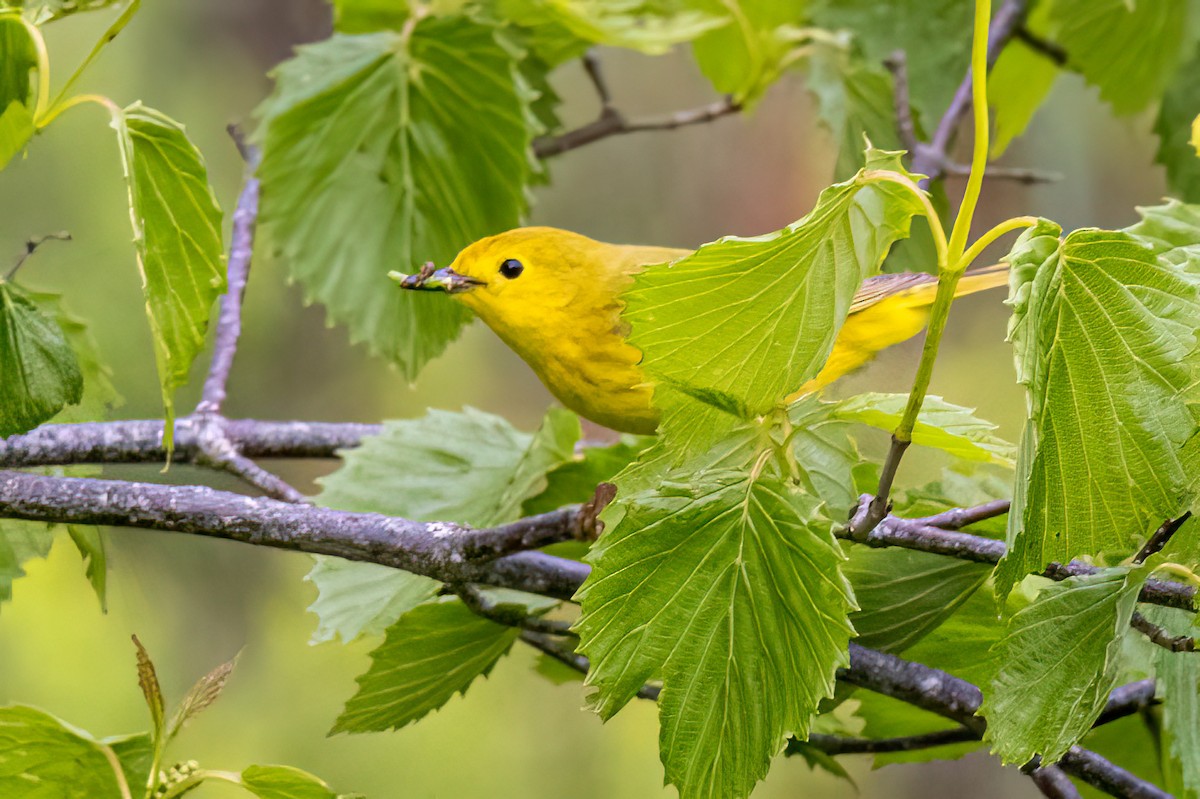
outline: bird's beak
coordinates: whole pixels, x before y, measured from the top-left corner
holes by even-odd
[[[389,272],[388,276],[399,284],[403,289],[432,291],[439,290],[452,294],[467,291],[478,285],[484,285],[484,281],[468,276],[459,274],[450,268],[433,269],[432,264],[428,262],[418,273],[409,275],[396,271]]]

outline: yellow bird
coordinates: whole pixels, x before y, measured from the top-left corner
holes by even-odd
[[[651,403],[652,389],[639,365],[643,354],[626,340],[628,325],[621,320],[622,294],[633,282],[633,276],[648,266],[672,261],[690,254],[690,250],[602,243],[576,233],[548,227],[524,227],[482,239],[463,249],[449,267],[435,270],[428,266],[416,275],[389,273],[405,289],[445,291],[472,310],[531,367],[550,392],[568,408],[597,423],[622,432],[654,434],[659,415]],[[793,396],[815,391],[869,361],[878,351],[913,337],[925,327],[936,291],[936,278],[924,273],[886,274],[867,279],[855,296],[848,317],[821,372]],[[997,266],[968,273],[958,284],[958,296],[1008,283],[1006,266]]]

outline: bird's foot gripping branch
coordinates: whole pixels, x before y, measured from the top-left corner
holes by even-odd
[[[49,525],[66,525],[102,594],[106,567],[99,524],[210,537],[315,554],[317,640],[372,638],[379,643],[331,732],[359,733],[404,727],[451,700],[522,644],[569,668],[605,719],[637,697],[658,702],[665,776],[685,798],[747,796],[781,752],[845,777],[837,756],[870,753],[879,761],[931,759],[985,747],[1028,774],[1046,796],[1072,797],[1079,781],[1120,797],[1200,791],[1200,671],[1193,634],[1200,546],[1189,511],[1196,498],[1200,369],[1200,207],[1174,201],[1146,209],[1129,229],[1063,231],[1050,221],[1016,216],[970,241],[989,159],[989,102],[1002,146],[1028,122],[1030,56],[1071,48],[1053,67],[1080,70],[1116,108],[1140,108],[1113,80],[1115,62],[1160,86],[1136,32],[1185,29],[1180,2],[1079,6],[1065,1],[957,4],[945,15],[914,14],[908,3],[606,4],[537,2],[379,5],[339,0],[334,37],[302,49],[276,72],[277,92],[264,103],[232,232],[212,362],[195,412],[173,421],[170,400],[200,347],[222,270],[219,216],[200,158],[177,124],[143,107],[50,89],[44,25],[74,12],[114,7],[117,15],[84,66],[129,23],[138,3],[28,4],[0,12],[0,167],[64,110],[89,101],[109,108],[119,139],[168,419],[85,422],[114,396],[80,324],[6,272],[0,298],[0,599],[29,557],[46,553]],[[546,178],[544,159],[621,134],[706,123],[753,107],[767,87],[788,71],[803,71],[840,146],[835,180],[804,218],[768,236],[723,238],[692,251],[607,244],[551,228],[518,228],[530,186]],[[473,409],[375,425],[230,420],[223,410],[260,206],[269,244],[310,296],[411,377],[446,346],[473,312],[511,344],[569,409],[629,434],[607,447],[584,441],[577,413],[553,408],[532,433]],[[0,763],[32,748],[78,759],[99,795],[179,797],[206,780],[226,781],[260,797],[335,795],[314,777],[274,766],[225,773],[190,764],[163,768],[166,746],[182,723],[217,697],[231,664],[202,679],[170,722],[151,662],[139,645],[138,669],[153,721],[150,734],[101,742],[26,708],[1,708]],[[1009,335],[1028,414],[1016,447],[970,409],[927,394],[955,297],[1009,283]],[[685,41],[723,99],[656,119],[632,120],[618,112],[591,45],[660,52]],[[834,397],[824,386],[929,325],[911,391]],[[166,461],[231,473],[266,496],[80,476],[79,465]],[[602,107],[596,122],[564,130],[546,76],[580,55]],[[967,77],[949,81],[925,31],[910,34],[907,55],[871,23],[877,11],[941,27]],[[961,202],[951,215],[931,181],[960,173],[948,149],[968,112],[974,115],[973,153]],[[342,458],[312,498],[260,465],[269,458]],[[907,448],[924,447],[945,458],[940,479],[922,485],[900,479]],[[1159,115],[1174,180],[1185,186],[1188,166],[1171,147],[1188,92],[1178,91]],[[1021,229],[1003,267],[970,268],[994,242]],[[0,772],[0,789],[49,774],[33,760]],[[892,447],[876,460],[857,446],[890,432]],[[1154,772],[1122,758],[1153,748]]]

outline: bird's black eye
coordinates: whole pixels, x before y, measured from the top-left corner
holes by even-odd
[[[522,273],[524,268],[521,262],[515,259],[507,259],[501,263],[499,270],[502,275],[507,278],[512,279],[516,278]]]

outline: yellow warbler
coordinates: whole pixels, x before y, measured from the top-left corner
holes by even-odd
[[[592,421],[619,431],[643,434],[655,433],[659,415],[651,403],[652,389],[639,365],[643,354],[626,340],[628,326],[621,318],[621,293],[632,284],[634,275],[648,266],[672,261],[689,254],[690,250],[602,243],[576,233],[548,227],[526,227],[484,238],[464,248],[448,268],[433,270],[431,264],[416,275],[390,274],[403,288],[444,291],[467,306],[528,363],[551,393],[564,405]],[[869,361],[878,351],[916,335],[926,324],[936,290],[936,278],[925,273],[885,274],[866,279],[854,299],[848,316],[824,369],[795,395],[814,391]],[[959,283],[957,294],[966,294],[1007,283],[1006,267],[999,266],[968,273]]]

